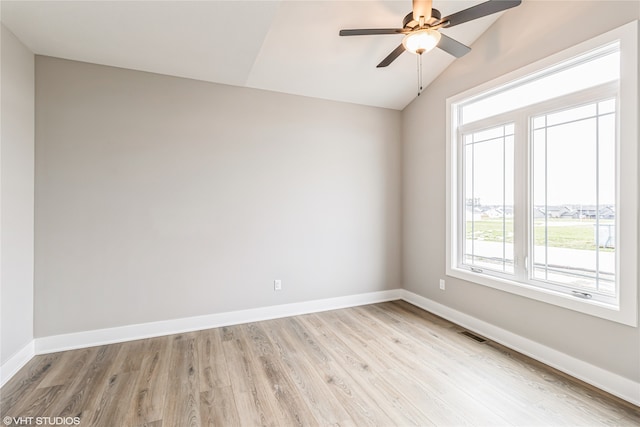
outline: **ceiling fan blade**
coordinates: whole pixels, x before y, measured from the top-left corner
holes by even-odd
[[[428,21],[431,17],[432,13],[432,0],[413,0],[413,18],[416,22],[420,22],[420,16],[424,17],[424,22]]]
[[[459,58],[471,51],[471,48],[447,36],[441,32],[441,37],[440,41],[437,46],[437,47],[454,56],[457,58]]]
[[[387,67],[389,65],[398,57],[405,51],[404,45],[400,44],[397,48],[392,51],[386,58],[377,65],[377,68]]]
[[[346,29],[340,30],[339,35],[342,36],[349,36],[370,35],[398,34],[400,34],[406,31],[404,29],[384,28],[379,29]]]
[[[441,19],[440,22],[444,22],[448,21],[450,23],[445,27],[447,28],[486,16],[512,8],[520,4],[522,0],[490,0],[486,2],[455,13]]]

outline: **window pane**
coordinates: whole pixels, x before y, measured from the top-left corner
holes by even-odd
[[[464,136],[465,146],[465,186],[464,191],[466,203],[464,216],[465,228],[465,245],[463,257],[463,263],[471,266],[490,269],[513,274],[513,208],[514,150],[513,123],[479,131]]]
[[[536,117],[533,121],[533,128],[535,129],[539,129],[545,126],[546,124],[546,116],[539,116],[541,117]]]
[[[615,114],[598,115],[598,102],[587,105],[545,115],[546,126],[532,132],[533,177],[533,278],[602,294],[615,295]],[[532,118],[532,123],[541,123],[540,117]],[[611,106],[607,103],[605,111],[610,111]]]
[[[546,129],[540,129],[533,132],[532,142],[533,168],[532,174],[533,212],[531,216],[535,225],[533,229],[533,238],[536,249],[533,254],[534,265],[547,265],[546,250],[541,250],[540,247],[546,247],[547,237],[545,225],[547,214],[547,206],[546,193],[547,189],[546,170]],[[534,277],[547,280],[547,270],[534,270]],[[539,118],[534,119],[534,123],[545,123],[545,119],[544,115],[540,121]]]
[[[577,120],[595,116],[596,114],[596,104],[591,104],[580,107],[562,111],[547,115],[547,126],[551,126]]]
[[[603,114],[616,112],[615,111],[616,103],[616,99],[608,99],[610,100],[603,101],[598,104],[598,110],[599,114]]]
[[[545,70],[496,93],[468,103],[462,106],[461,124],[465,124],[521,108],[609,82],[618,80],[620,72],[620,56],[618,44],[602,47],[602,55],[586,61],[582,58],[576,58],[571,65],[563,64],[564,68]],[[592,52],[584,56],[593,57],[594,53]]]
[[[503,137],[505,131],[503,127],[496,127],[498,128],[493,128],[476,132],[472,134],[473,138],[473,142],[480,142],[487,141],[493,139],[499,139]]]

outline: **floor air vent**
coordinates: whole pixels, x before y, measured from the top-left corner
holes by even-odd
[[[487,340],[483,338],[468,331],[462,331],[459,333],[479,343],[483,343]]]

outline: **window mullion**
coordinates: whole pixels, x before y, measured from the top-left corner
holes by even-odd
[[[515,266],[514,273],[518,281],[524,282],[528,279],[527,264],[531,262],[531,257],[528,253],[528,246],[529,238],[528,234],[529,224],[528,216],[530,195],[529,186],[529,145],[527,116],[524,114],[520,114],[514,119],[515,127],[515,140],[514,149],[515,163],[516,167],[514,173],[514,252]],[[529,262],[526,261],[528,256]]]
[[[466,169],[466,163],[469,160],[464,158],[463,154],[465,150],[464,139],[463,133],[460,131],[458,132],[457,151],[459,154],[457,158],[458,163],[457,167],[461,174],[457,182],[457,205],[458,209],[457,222],[457,228],[458,232],[457,237],[457,247],[456,249],[458,265],[461,264],[464,257],[466,240],[465,208],[465,180],[464,176]]]

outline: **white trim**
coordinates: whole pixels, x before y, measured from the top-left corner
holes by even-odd
[[[639,109],[638,100],[638,20],[627,24],[480,85],[448,98],[446,102],[446,249],[446,275],[478,284],[634,327],[638,326],[638,220],[640,209],[640,199],[638,195],[638,132],[637,117]],[[619,135],[617,159],[617,187],[616,206],[618,218],[616,260],[616,273],[618,285],[618,304],[578,298],[568,293],[532,285],[532,280],[512,280],[496,275],[474,273],[457,265],[461,248],[460,223],[462,218],[458,210],[463,207],[457,135],[458,117],[454,110],[455,105],[466,99],[481,95],[494,89],[520,81],[564,61],[586,53],[596,48],[615,41],[619,41],[621,56],[619,101]],[[523,245],[527,244],[527,238],[521,233],[516,236]],[[521,255],[516,257],[516,264],[525,265]],[[521,209],[527,205],[520,200]],[[519,268],[521,277],[525,270]],[[501,113],[501,117],[511,113]]]
[[[382,291],[273,306],[178,319],[37,338],[33,340],[0,367],[1,387],[33,357],[42,354],[167,335],[212,328],[332,310],[401,299],[448,320],[539,361],[634,404],[640,406],[640,383],[628,379],[508,331],[404,289],[395,289]]]
[[[227,312],[139,324],[94,330],[36,338],[35,349],[37,355],[43,354],[148,338],[239,324],[293,316],[394,300],[400,299],[400,289],[382,291],[294,303]]]
[[[511,332],[451,308],[407,290],[402,289],[401,294],[401,299],[468,329],[518,352],[528,356],[620,398],[636,405],[640,406],[640,383],[621,376],[554,349]]]
[[[0,367],[0,387],[4,386],[11,378],[35,356],[35,340],[32,340],[4,363]]]

